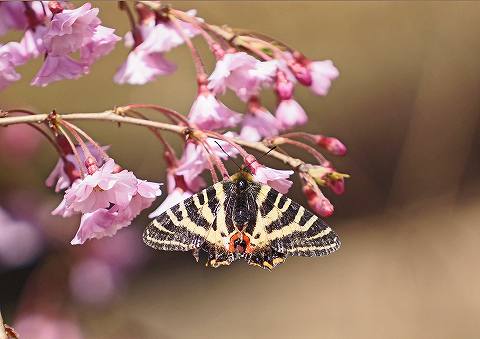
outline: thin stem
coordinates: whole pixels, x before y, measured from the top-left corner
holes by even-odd
[[[66,132],[64,128],[60,125],[57,125],[58,130],[64,135],[68,142],[71,148],[78,165],[79,170],[80,169],[83,178],[85,174],[85,173],[83,169],[83,165],[80,159],[80,157],[77,150],[76,151],[76,147],[72,141],[70,137]]]
[[[105,161],[106,160],[110,158],[108,155],[100,145],[96,142],[85,132],[77,126],[66,121],[62,122],[75,131],[75,133],[77,132],[87,139],[90,143],[94,145],[94,146],[100,154],[101,154]]]
[[[149,104],[131,104],[121,107],[127,110],[131,108],[143,108],[152,109],[156,111],[160,112],[166,115],[174,122],[180,121],[184,123],[188,126],[190,125],[190,124],[187,118],[181,114],[175,111],[161,106]],[[178,119],[176,120],[173,119]]]
[[[93,157],[90,151],[81,137],[77,131],[72,127],[75,126],[65,121],[60,120],[59,123],[66,127],[71,134],[75,137],[82,150],[84,154],[85,158],[92,157]]]
[[[207,77],[206,71],[197,49],[196,49],[191,40],[184,31],[180,24],[178,20],[174,15],[170,15],[169,17],[171,21],[178,31],[187,46],[191,52],[193,61],[195,65],[197,76],[198,79],[203,79]]]
[[[177,18],[183,21],[187,22],[191,24],[200,31],[200,33],[204,39],[210,47],[217,42],[204,28],[200,21],[194,17],[192,17],[185,13],[185,12],[174,9],[170,9],[169,12]]]
[[[301,142],[283,137],[277,137],[272,139],[272,143],[275,144],[290,144],[302,149],[306,151],[316,158],[315,159],[321,164],[325,164],[329,161],[319,152],[314,148],[308,145]]]
[[[212,159],[213,157],[210,149],[209,148],[207,143],[205,142],[201,142],[202,146],[203,146],[203,150],[206,156],[208,163],[209,168],[212,178],[212,179],[215,183],[219,181],[218,178],[217,173],[216,173]]]

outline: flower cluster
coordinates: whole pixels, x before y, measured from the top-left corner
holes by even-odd
[[[10,29],[22,29],[26,31],[20,42],[10,42],[0,47],[0,89],[20,79],[20,75],[16,72],[15,67],[22,65],[34,58],[44,56],[44,63],[30,84],[36,86],[45,86],[53,82],[65,79],[76,79],[89,73],[91,65],[97,60],[111,51],[120,38],[114,34],[114,30],[101,25],[101,20],[97,17],[99,10],[87,3],[77,8],[68,9],[61,3],[56,1],[44,2],[0,2],[0,15],[4,24],[0,29],[1,34]],[[74,53],[80,54],[78,60],[73,57]]]
[[[319,134],[288,131],[293,128],[307,123],[308,115],[294,96],[295,85],[307,86],[315,95],[325,96],[339,73],[331,60],[312,61],[300,52],[281,42],[257,33],[240,31],[207,23],[192,10],[184,12],[156,2],[137,2],[133,6],[120,1],[119,9],[125,12],[131,27],[124,37],[125,46],[130,49],[125,61],[114,74],[114,82],[119,84],[142,85],[174,72],[177,67],[164,56],[172,49],[184,44],[190,50],[195,67],[198,91],[186,116],[161,106],[137,104],[119,108],[114,113],[116,122],[123,117],[147,120],[140,109],[152,109],[165,115],[172,123],[172,129],[186,137],[182,155],[178,157],[159,131],[152,128],[155,135],[165,147],[167,197],[149,216],[154,217],[205,187],[204,173],[209,171],[214,182],[229,175],[223,162],[239,156],[258,182],[269,185],[284,194],[292,187],[291,174],[298,173],[309,206],[322,217],[333,214],[333,206],[321,191],[321,187],[326,187],[336,194],[343,194],[345,174],[339,173],[317,148],[321,148],[335,156],[344,156],[347,150],[344,144],[336,138]],[[65,189],[65,195],[53,214],[67,217],[81,213],[80,227],[71,244],[82,244],[88,239],[110,236],[129,224],[160,195],[160,184],[137,179],[133,172],[121,168],[106,153],[107,148],[98,146],[92,138],[71,123],[52,113],[47,120],[48,128],[53,134],[52,142],[61,156],[45,184],[59,192]],[[0,3],[0,15],[3,19],[0,34],[12,29],[26,31],[21,42],[10,42],[0,47],[0,88],[20,78],[14,68],[30,59],[44,54],[44,63],[31,84],[42,86],[61,79],[75,79],[87,73],[94,62],[111,51],[120,39],[111,28],[102,27],[98,9],[87,3],[76,8],[68,2],[49,1],[29,3]],[[266,152],[290,165],[294,170],[281,170],[263,166],[245,147]],[[216,65],[208,71],[192,39],[199,37],[206,42]],[[244,105],[244,112],[236,112],[222,102],[222,96],[228,91],[233,92]],[[291,156],[283,145],[296,148],[313,156],[317,163],[310,164]],[[277,105],[269,109],[262,104],[264,91],[271,91],[277,96]]]

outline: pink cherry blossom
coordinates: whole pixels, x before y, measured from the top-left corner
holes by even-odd
[[[47,187],[51,187],[55,184],[55,192],[58,192],[71,186],[72,182],[76,179],[80,177],[81,172],[76,159],[74,155],[70,153],[65,156],[66,163],[61,157],[57,162],[54,168],[46,180],[45,183]],[[102,155],[96,147],[92,144],[88,142],[87,147],[91,154],[95,159],[97,163],[102,163]],[[78,152],[80,160],[82,164],[86,161],[85,155],[79,145],[77,145],[76,148]],[[101,147],[104,151],[108,150],[109,146]],[[86,170],[85,165],[82,169]]]
[[[208,88],[212,90],[215,94],[223,94],[228,87],[235,92],[239,98],[245,101],[249,99],[252,95],[257,95],[264,83],[271,80],[275,74],[276,66],[274,62],[262,62],[250,55],[244,52],[239,52],[235,53],[227,53],[218,61],[213,72],[209,78]]]
[[[141,40],[136,42],[131,31],[125,35],[125,46],[133,48],[126,60],[118,70],[114,77],[114,82],[121,84],[142,85],[152,81],[159,76],[163,76],[171,74],[176,70],[176,66],[164,58],[164,53],[184,42],[177,30],[170,22],[160,22],[156,26],[154,20],[143,20],[141,25],[137,27]],[[199,32],[189,24],[181,22],[180,24],[186,34],[191,38]],[[186,12],[190,15],[195,15],[195,12]]]
[[[287,193],[290,188],[293,184],[293,182],[287,179],[295,172],[291,170],[279,170],[267,167],[259,164],[253,156],[250,155],[245,158],[245,161],[254,176],[255,181],[265,184],[270,186],[279,192],[284,194]]]
[[[65,193],[66,206],[75,211],[85,213],[93,212],[98,209],[106,208],[113,204],[117,205],[123,208],[127,206],[135,193],[137,189],[137,180],[133,173],[126,170],[114,174],[115,164],[112,158],[108,161],[92,174],[89,174],[82,179],[75,182],[72,185]]]
[[[266,137],[270,137],[278,135],[281,126],[274,116],[265,108],[261,106],[257,99],[251,98],[249,102],[247,114],[243,115],[242,128],[240,134],[240,138],[250,141],[258,141]]]
[[[193,191],[197,191],[205,185],[204,181],[198,179],[201,174],[208,166],[207,160],[203,146],[197,143],[191,142],[187,142],[184,151],[180,160],[175,170],[174,169],[174,174],[178,176],[182,176],[185,183],[187,187]]]
[[[123,84],[142,85],[149,82],[162,75],[168,75],[174,72],[176,68],[176,66],[164,58],[163,53],[148,53],[143,50],[138,50],[136,49],[129,53],[127,59],[124,63],[118,70],[114,76],[114,83]]]
[[[35,28],[34,31],[30,29],[26,31],[20,43],[22,46],[24,51],[25,63],[29,59],[36,58],[44,54],[46,50],[44,44],[43,38],[48,29],[46,26],[40,25]]]
[[[191,123],[196,124],[199,128],[211,130],[229,127],[234,127],[241,119],[241,115],[238,113],[231,110],[222,103],[216,99],[214,95],[208,90],[203,90],[197,97],[190,110],[188,117]]]
[[[138,216],[142,210],[150,207],[156,197],[161,195],[160,184],[137,179],[134,177],[136,181],[136,191],[132,196],[127,205],[115,204],[108,209],[102,208],[96,210],[90,213],[86,213],[82,216],[80,226],[74,238],[71,242],[72,245],[79,244],[83,244],[86,240],[94,238],[99,239],[108,236],[113,236],[119,230],[131,224],[134,218]]]
[[[121,38],[114,34],[115,29],[110,28],[99,25],[95,29],[94,33],[90,40],[80,48],[80,57],[82,61],[90,65],[100,58],[108,54],[112,51],[116,44]]]
[[[64,10],[53,17],[49,26],[49,28],[44,37],[44,42],[50,55],[61,56],[77,51],[84,45],[90,41],[94,34],[96,27],[100,25],[101,21],[97,17],[99,11],[97,7],[92,9],[91,3],[86,3],[80,7],[70,10]]]
[[[0,48],[0,91],[12,83],[19,80],[22,77],[16,72],[15,67],[16,66],[14,56],[8,49],[7,51],[6,45],[1,47]]]
[[[31,85],[44,87],[48,85],[49,83],[65,79],[77,79],[84,75],[89,73],[89,69],[88,65],[77,61],[67,56],[58,56],[48,55],[39,71],[31,83]]]
[[[308,118],[304,110],[296,100],[292,99],[286,100],[281,100],[278,105],[275,115],[282,129],[288,129],[293,127],[297,125],[302,125],[307,122]]]
[[[339,71],[333,64],[331,60],[327,60],[323,61],[316,61],[308,63],[307,68],[310,72],[312,80],[310,88],[312,91],[318,95],[325,96],[328,92],[332,82],[332,80],[336,79],[339,75]]]
[[[155,52],[165,53],[178,46],[184,43],[184,40],[175,25],[171,21],[168,20],[164,21],[160,21],[150,30],[148,35],[144,35],[144,41],[136,48],[146,51],[150,53]],[[193,25],[179,20],[179,24],[183,32],[191,39],[200,32]],[[194,17],[196,13],[195,9],[185,12],[190,16]]]

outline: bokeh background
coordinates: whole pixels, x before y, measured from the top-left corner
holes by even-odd
[[[310,116],[306,131],[337,136],[347,144],[350,153],[344,158],[334,159],[337,169],[351,174],[344,196],[331,196],[337,212],[328,220],[344,241],[341,250],[327,258],[291,258],[271,273],[237,262],[229,267],[213,270],[196,263],[190,254],[154,252],[142,245],[140,235],[148,219],[143,216],[113,239],[91,241],[85,246],[72,248],[69,244],[79,220],[55,218],[48,214],[62,198],[44,186],[44,181],[58,159],[47,142],[35,143],[35,134],[25,127],[0,128],[0,206],[8,212],[10,231],[2,230],[3,251],[12,254],[0,267],[0,304],[6,322],[15,324],[30,314],[43,314],[33,320],[63,326],[66,338],[75,338],[78,325],[85,338],[480,338],[480,287],[479,255],[480,231],[480,121],[480,3],[472,2],[236,2],[230,1],[172,2],[172,6],[184,9],[196,8],[208,22],[252,29],[277,37],[314,59],[333,59],[341,74],[326,98],[318,98],[302,87],[295,93]],[[177,48],[166,56],[180,66],[175,74],[141,87],[113,85],[112,76],[129,51],[119,44],[115,51],[95,64],[90,75],[76,81],[62,81],[41,89],[27,86],[42,61],[35,61],[20,69],[24,79],[0,93],[1,108],[25,107],[40,112],[94,112],[129,103],[156,103],[187,113],[196,92],[193,67],[187,48]],[[111,145],[110,154],[124,166],[153,181],[164,181],[164,165],[159,144],[146,129],[98,122],[81,125],[101,143]],[[129,30],[127,20],[113,2],[94,2],[106,27],[116,27],[120,36]],[[11,264],[32,251],[34,260],[20,267]],[[298,182],[290,196],[305,204]],[[240,103],[227,95],[225,103],[241,110]],[[12,34],[2,37],[2,43],[20,36]],[[169,138],[180,151],[180,138]],[[273,107],[274,97],[266,97],[266,103]],[[282,167],[272,160],[271,166]]]

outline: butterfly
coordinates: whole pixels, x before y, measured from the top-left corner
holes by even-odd
[[[143,234],[143,240],[147,245],[159,250],[180,251],[191,251],[198,262],[200,250],[206,252],[208,259],[206,266],[217,267],[230,264],[237,259],[243,258],[250,264],[269,270],[286,260],[287,256],[304,256],[308,257],[328,255],[340,247],[340,240],[333,230],[321,219],[306,209],[269,186],[255,182],[251,173],[243,168],[228,179],[217,183],[190,197],[161,214],[148,225]]]

